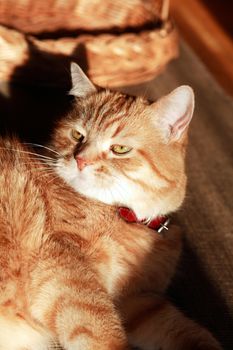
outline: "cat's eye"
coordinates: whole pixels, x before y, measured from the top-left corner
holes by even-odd
[[[129,147],[124,145],[120,145],[116,144],[117,145],[112,145],[111,148],[111,150],[114,154],[121,155],[128,153],[133,149]]]
[[[75,141],[79,142],[79,143],[83,141],[84,137],[78,130],[74,129],[72,129],[71,133],[72,137]]]

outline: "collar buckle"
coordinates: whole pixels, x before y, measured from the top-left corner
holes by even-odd
[[[167,218],[164,223],[161,223],[159,228],[157,230],[158,233],[160,233],[165,229],[167,232],[169,230],[168,226],[170,222],[170,218]]]
[[[170,222],[170,218],[166,216],[159,216],[154,218],[152,217],[147,218],[140,220],[138,220],[134,212],[130,209],[126,207],[119,207],[118,210],[119,215],[126,221],[130,223],[136,223],[145,225],[149,228],[154,230],[159,233],[160,233],[164,230],[168,230],[168,226]]]

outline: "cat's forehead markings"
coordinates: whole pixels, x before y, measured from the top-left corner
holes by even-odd
[[[120,132],[124,129],[125,125],[126,124],[121,123],[121,124],[117,126],[112,136],[111,137],[113,138],[117,136],[117,134],[118,136]]]
[[[122,120],[123,116],[121,113],[120,115],[118,114],[115,118],[111,119],[111,118],[107,121],[104,128],[105,130],[110,127],[111,127],[115,124],[121,120]]]

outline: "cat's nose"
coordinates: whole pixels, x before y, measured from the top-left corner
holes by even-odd
[[[75,159],[76,159],[77,165],[80,171],[81,171],[88,165],[92,164],[92,162],[80,156],[76,156]]]

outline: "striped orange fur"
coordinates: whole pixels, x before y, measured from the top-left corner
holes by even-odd
[[[79,97],[75,102],[71,113],[63,119],[54,132],[51,146],[55,157],[35,154],[16,140],[4,139],[0,140],[0,321],[0,350],[46,350],[57,344],[68,350],[125,350],[133,346],[146,350],[156,349],[171,350],[220,350],[220,346],[209,332],[187,318],[163,297],[165,291],[174,273],[181,249],[180,231],[173,225],[165,236],[160,236],[146,226],[126,223],[118,216],[117,205],[133,206],[135,198],[142,202],[135,206],[138,216],[151,215],[151,207],[155,209],[154,214],[166,214],[177,209],[183,201],[186,181],[183,148],[186,141],[186,131],[177,137],[181,130],[176,125],[171,133],[173,139],[167,141],[158,126],[152,120],[154,112],[159,119],[157,107],[142,100],[107,91],[94,92],[91,85],[91,93],[84,99]],[[129,198],[123,194],[110,203],[104,203],[104,193],[115,177],[121,179],[123,190],[127,192],[127,186],[133,186],[137,197]],[[115,144],[126,144],[130,141],[131,151],[125,156],[112,156],[109,139]],[[75,154],[91,159],[92,163],[78,171]],[[84,144],[80,145],[71,138],[71,131],[74,127],[84,134]],[[98,200],[98,191],[102,193],[103,200]],[[93,199],[88,190],[89,186],[93,191]],[[164,110],[163,101],[157,104]]]

